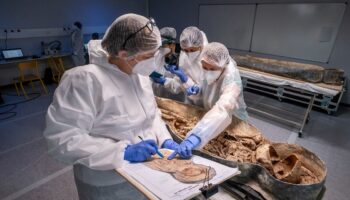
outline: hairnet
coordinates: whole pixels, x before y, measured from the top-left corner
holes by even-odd
[[[119,17],[111,24],[107,30],[105,35],[102,41],[102,47],[111,55],[117,55],[120,50],[124,50],[128,52],[130,57],[136,54],[158,49],[161,45],[161,41],[159,29],[154,25],[151,24],[149,19],[140,15],[134,14],[126,14]],[[130,38],[127,40],[128,36]],[[125,46],[123,47],[124,42]],[[138,30],[143,29],[140,31]]]
[[[161,39],[162,37],[162,43],[164,44],[175,43],[176,39],[177,33],[175,29],[171,27],[162,27],[164,28],[160,29]]]
[[[198,27],[191,26],[184,29],[180,36],[180,44],[181,48],[198,47],[204,46],[204,40],[203,35],[200,29],[196,28]]]
[[[228,50],[223,44],[216,42],[212,42],[205,46],[202,53],[202,60],[206,61],[207,63],[220,67],[222,67],[229,63],[230,59],[230,55]]]

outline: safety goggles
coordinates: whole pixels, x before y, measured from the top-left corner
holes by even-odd
[[[149,35],[153,33],[154,27],[156,27],[156,24],[154,19],[153,18],[149,18],[149,20],[146,24],[146,25],[142,27],[134,33],[131,34],[127,37],[122,46],[123,49],[126,50],[125,45],[126,47],[127,42],[132,38],[136,36],[136,34],[140,32],[144,29],[147,28],[149,31]]]
[[[174,39],[170,37],[162,36],[162,43],[163,47],[165,45],[175,44],[176,43],[175,39]]]
[[[201,49],[201,47],[191,47],[187,48],[182,48],[181,50],[185,52],[186,53],[190,53],[198,51],[202,50]]]

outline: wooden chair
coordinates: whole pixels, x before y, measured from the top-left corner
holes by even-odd
[[[28,61],[26,62],[18,63],[19,77],[14,78],[14,83],[18,97],[20,95],[19,90],[17,84],[19,83],[20,86],[23,93],[26,98],[28,98],[28,97],[23,85],[24,82],[30,82],[32,88],[34,91],[34,86],[33,82],[35,81],[39,81],[41,84],[45,93],[48,94],[47,88],[46,87],[43,81],[42,81],[37,61]]]

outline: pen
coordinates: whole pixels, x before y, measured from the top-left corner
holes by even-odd
[[[156,151],[157,155],[158,155],[162,158],[164,158],[164,155],[160,152],[159,151],[157,147]],[[137,136],[143,141],[144,141],[142,137],[141,136]]]

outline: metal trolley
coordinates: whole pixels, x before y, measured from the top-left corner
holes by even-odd
[[[341,99],[345,91],[346,79],[344,79],[343,84],[342,91],[338,94],[334,96],[330,96],[322,94],[312,92],[301,89],[288,86],[275,85],[270,83],[259,81],[244,77],[242,77],[242,81],[244,90],[249,90],[258,92],[269,95],[275,96],[280,101],[287,99],[291,101],[296,102],[307,105],[306,111],[305,111],[300,120],[300,117],[296,116],[296,113],[284,111],[293,116],[295,116],[295,120],[286,119],[284,118],[257,108],[249,107],[248,106],[248,110],[265,115],[274,119],[289,123],[295,125],[299,128],[298,136],[302,138],[303,131],[305,124],[309,121],[310,117],[310,113],[313,107],[317,107],[325,110],[329,114],[335,113],[338,109]],[[275,107],[272,105],[263,104],[268,107]]]

